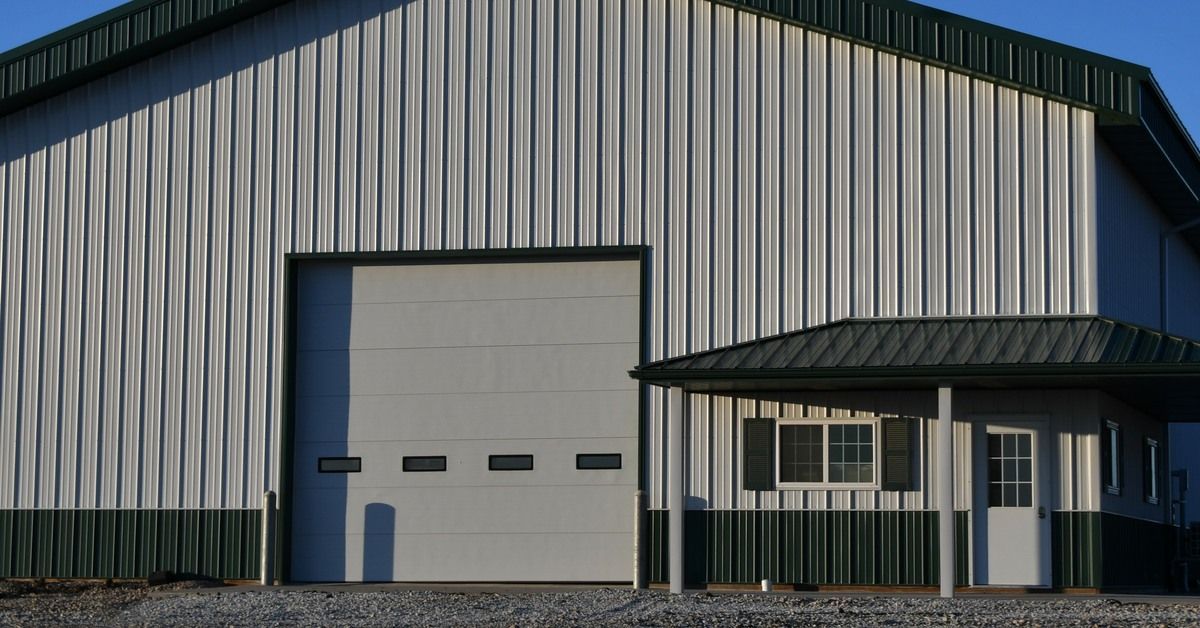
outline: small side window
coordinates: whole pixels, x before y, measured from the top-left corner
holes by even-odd
[[[1153,504],[1158,504],[1160,500],[1160,488],[1159,483],[1161,464],[1161,456],[1159,444],[1156,440],[1147,437],[1144,444],[1144,497],[1146,502]]]
[[[533,469],[533,455],[491,455],[489,458],[489,470],[496,471],[524,471]]]
[[[442,472],[446,471],[446,456],[404,456],[402,459],[402,470],[405,472]]]
[[[1112,421],[1104,421],[1101,436],[1101,450],[1102,477],[1105,492],[1114,495],[1120,495],[1122,488],[1122,432],[1119,424]]]
[[[576,461],[576,468],[582,470],[621,469],[621,454],[617,453],[611,453],[609,454],[577,454]]]
[[[361,472],[361,458],[357,457],[320,457],[318,460],[318,473],[357,473]]]

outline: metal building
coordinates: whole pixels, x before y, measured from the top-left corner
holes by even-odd
[[[1090,588],[1163,585],[1169,548],[1166,423],[1196,419],[1200,373],[1199,153],[1147,69],[900,0],[556,0],[138,0],[0,56],[0,577],[140,577],[158,568],[257,579],[263,491],[279,493],[280,580],[629,581],[633,576],[634,492],[648,492],[647,528],[638,552],[650,579],[672,583],[963,584]]]

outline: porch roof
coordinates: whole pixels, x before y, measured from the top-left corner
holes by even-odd
[[[648,384],[680,387],[695,392],[873,390],[929,388],[944,385],[966,388],[1099,388],[1165,420],[1200,421],[1200,342],[1104,317],[1071,315],[1055,316],[949,317],[846,319],[806,329],[639,365],[629,375]]]

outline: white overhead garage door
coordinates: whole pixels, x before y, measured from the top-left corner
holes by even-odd
[[[302,263],[297,283],[294,463],[291,576],[295,581],[629,581],[632,573],[632,498],[637,486],[637,384],[625,374],[639,359],[640,270],[638,261],[584,261],[390,264]]]

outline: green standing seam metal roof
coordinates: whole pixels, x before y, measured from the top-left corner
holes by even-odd
[[[640,365],[629,374],[647,383],[668,384],[697,380],[778,379],[789,380],[867,378],[938,378],[1067,375],[1071,376],[1200,375],[1200,342],[1098,316],[1037,316],[847,319],[811,328]]]
[[[1096,111],[1101,134],[1117,149],[1117,153],[1177,224],[1200,216],[1200,152],[1166,99],[1148,68],[903,0],[713,0],[720,4],[820,31],[842,38],[1080,106]],[[135,0],[0,55],[0,117],[289,1],[285,0]],[[1200,248],[1200,235],[1192,234],[1189,239]]]

